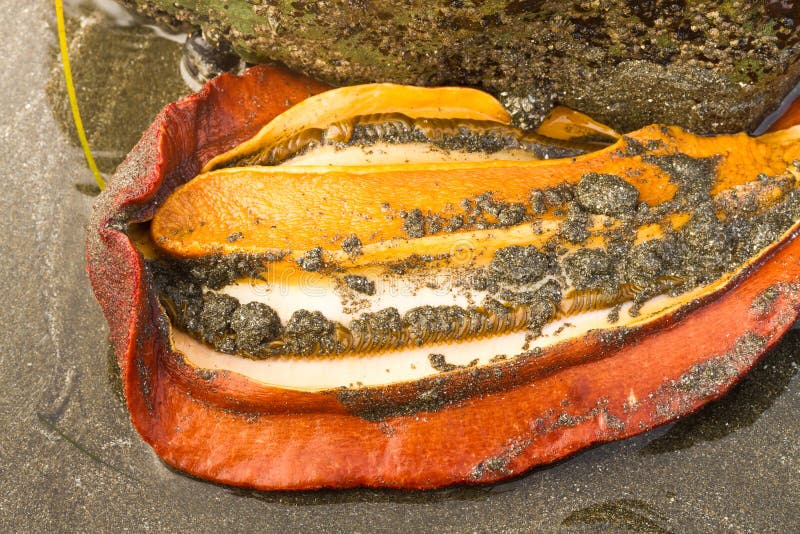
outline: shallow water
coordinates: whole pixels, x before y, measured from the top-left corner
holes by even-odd
[[[65,5],[70,58],[78,101],[88,141],[100,170],[108,176],[130,150],[157,113],[165,104],[193,92],[179,68],[185,34],[168,32],[135,17],[110,0],[73,0]],[[63,132],[77,145],[78,140],[67,98],[59,51],[55,47],[52,51],[52,67],[45,86],[51,108]]]
[[[792,332],[729,395],[681,421],[634,438],[601,446],[502,484],[418,492],[367,490],[265,493],[233,489],[196,480],[166,467],[139,438],[129,421],[103,319],[91,293],[84,271],[83,233],[92,201],[92,178],[61,108],[66,98],[58,91],[58,66],[52,3],[39,0],[0,3],[0,20],[6,21],[7,35],[0,43],[0,69],[13,75],[0,78],[1,161],[6,191],[0,198],[2,235],[0,349],[0,531],[123,530],[312,530],[394,531],[401,530],[482,531],[557,530],[580,531],[797,531],[800,527],[800,376],[800,332]],[[81,106],[94,149],[102,156],[106,172],[124,155],[161,106],[189,91],[178,72],[179,44],[138,25],[123,26],[98,16],[92,3],[72,3],[73,62]]]

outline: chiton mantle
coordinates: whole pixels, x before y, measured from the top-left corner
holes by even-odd
[[[353,92],[324,93],[326,86],[273,67],[255,67],[241,76],[221,75],[198,93],[164,108],[98,200],[88,237],[88,271],[95,292],[109,323],[132,420],[143,438],[171,465],[208,480],[263,489],[371,486],[422,488],[500,480],[598,443],[636,434],[691,412],[727,391],[794,322],[800,308],[797,230],[798,126],[755,139],[742,135],[700,139],[678,129],[656,125],[623,136],[583,118],[570,118],[582,135],[560,135],[555,119],[537,133],[514,131],[501,108],[476,93],[454,128],[451,117],[380,107],[311,124],[300,101],[341,105]],[[424,162],[372,160],[354,167],[350,159],[321,167],[314,151],[350,158],[352,136],[374,153],[386,140],[437,145]],[[294,304],[298,278],[331,290],[307,308]],[[285,300],[264,286],[277,273],[289,282]],[[406,302],[391,299],[396,284],[414,285]],[[269,123],[277,116],[282,131],[270,134]],[[445,273],[431,287],[430,272]],[[342,295],[363,303],[350,307]],[[222,279],[212,278],[226,264]]]

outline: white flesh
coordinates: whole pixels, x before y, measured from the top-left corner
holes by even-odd
[[[407,163],[421,164],[447,162],[475,162],[487,160],[487,154],[480,152],[465,152],[449,150],[422,143],[391,144],[384,142],[379,142],[364,147],[358,146],[339,147],[332,145],[321,146],[285,161],[282,166],[316,166],[398,164]],[[537,159],[533,153],[519,149],[508,149],[489,154],[488,159],[495,160],[501,160],[524,161]]]
[[[374,312],[390,307],[396,308],[401,315],[412,308],[423,305],[456,305],[464,307],[482,302],[486,292],[475,291],[454,287],[451,280],[445,279],[435,288],[421,287],[406,278],[385,276],[381,278],[367,278],[375,282],[375,295],[369,296],[355,292],[332,279],[319,277],[313,284],[282,284],[250,280],[224,287],[219,292],[235,297],[242,305],[251,302],[262,302],[275,309],[284,324],[298,310],[321,310],[329,320],[340,322],[345,325],[365,312]]]

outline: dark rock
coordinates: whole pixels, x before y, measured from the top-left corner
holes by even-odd
[[[220,43],[216,46],[208,42],[200,32],[195,32],[186,38],[183,47],[183,54],[182,63],[188,73],[198,82],[203,83],[224,72],[237,71],[242,67],[240,58],[234,54],[227,43]]]
[[[373,6],[361,1],[319,4],[315,2],[236,3],[236,9],[221,0],[191,6],[166,0],[122,0],[144,14],[174,26],[187,22],[199,27],[223,47],[230,43],[235,51],[251,62],[279,61],[299,71],[335,84],[387,81],[425,85],[456,84],[481,87],[501,97],[521,125],[533,126],[556,103],[570,106],[626,132],[653,122],[678,124],[703,133],[753,129],[775,107],[800,77],[800,33],[796,19],[773,7],[779,2],[635,2],[623,1],[566,3],[553,0],[529,2],[506,0],[486,5],[480,3],[389,0]]]

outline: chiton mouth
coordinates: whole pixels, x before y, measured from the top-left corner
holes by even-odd
[[[597,127],[610,147],[591,152],[585,137],[579,142],[522,132],[509,125],[500,105],[484,94],[466,89],[426,89],[383,84],[339,89],[313,97],[272,120],[253,138],[208,162],[203,173],[171,194],[154,216],[150,232],[159,257],[151,262],[161,301],[172,322],[175,347],[197,366],[231,370],[272,385],[311,389],[382,385],[517,357],[596,330],[640,327],[718,290],[766,253],[800,219],[800,197],[796,189],[799,172],[792,136],[700,138],[674,128],[654,127],[614,142],[615,132]],[[544,161],[547,150],[562,151],[571,144],[575,152],[566,160]],[[222,355],[258,360],[257,364]]]
[[[633,435],[686,414],[725,392],[794,322],[800,309],[800,243],[795,239],[800,218],[800,126],[753,138],[744,134],[704,137],[659,124],[622,135],[579,114],[558,108],[535,133],[515,130],[502,106],[482,92],[455,88],[423,89],[380,84],[333,90],[273,67],[256,67],[239,77],[222,75],[196,94],[165,109],[98,199],[88,243],[89,275],[112,332],[132,420],[144,439],[170,464],[206,479],[268,490],[366,485],[417,488],[501,480],[595,443]]]

